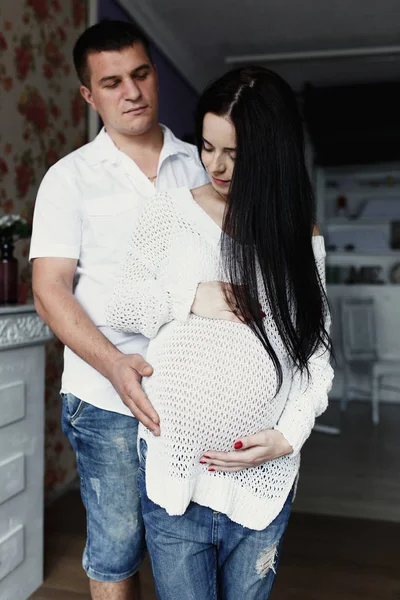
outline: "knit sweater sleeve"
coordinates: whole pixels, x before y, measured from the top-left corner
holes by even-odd
[[[333,370],[330,364],[330,353],[323,347],[319,347],[309,359],[309,378],[306,373],[302,376],[298,373],[294,375],[291,389],[288,400],[277,424],[274,428],[281,432],[293,448],[293,452],[290,456],[296,456],[311,433],[316,418],[326,410],[328,403],[328,394],[332,386],[333,376]],[[325,285],[325,254],[323,238],[319,237],[312,239],[317,267],[321,282]],[[329,311],[327,306],[325,328],[329,332],[331,323]]]
[[[114,329],[125,332],[140,333],[149,338],[155,338],[161,326],[174,320],[187,321],[199,282],[194,275],[187,273],[166,274],[164,267],[168,262],[172,245],[179,235],[179,224],[171,196],[166,193],[158,193],[147,204],[140,216],[129,243],[123,264],[106,310],[107,321]]]

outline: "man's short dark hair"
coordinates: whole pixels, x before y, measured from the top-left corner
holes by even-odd
[[[131,23],[117,20],[104,20],[85,30],[78,39],[75,44],[73,51],[73,58],[76,71],[81,83],[90,89],[90,74],[88,66],[88,54],[106,51],[120,51],[137,43],[141,43],[150,61],[153,62],[151,56],[149,42],[140,29]]]

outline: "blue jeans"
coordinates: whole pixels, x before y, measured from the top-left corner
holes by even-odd
[[[227,516],[192,502],[182,516],[169,516],[165,510],[151,501],[146,494],[145,475],[145,466],[147,446],[144,440],[140,440],[139,465],[139,486],[146,532],[146,540],[150,556],[159,600],[265,600],[269,597],[275,578],[284,533],[290,515],[293,493],[290,493],[280,513],[272,523],[263,531],[257,531],[246,528],[231,521]]]
[[[62,427],[75,451],[80,478],[82,499],[86,510],[87,522],[87,534],[86,545],[83,556],[83,568],[91,579],[106,582],[117,582],[128,578],[138,570],[145,555],[144,529],[137,483],[138,468],[137,439],[138,422],[135,418],[100,409],[82,401],[71,394],[62,394],[63,402]]]

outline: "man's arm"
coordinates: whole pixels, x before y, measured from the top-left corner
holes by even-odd
[[[159,417],[146,397],[140,385],[141,376],[151,376],[152,368],[140,355],[126,355],[120,352],[98,329],[73,295],[73,281],[77,263],[77,259],[61,258],[36,258],[33,262],[33,289],[36,311],[63,343],[110,381],[126,405],[137,418],[157,435],[159,434]]]

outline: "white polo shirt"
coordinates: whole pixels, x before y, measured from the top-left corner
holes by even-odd
[[[36,201],[30,252],[30,259],[41,257],[64,257],[78,260],[76,275],[75,296],[102,333],[124,353],[145,353],[148,341],[144,336],[117,332],[108,327],[105,317],[105,309],[122,259],[138,214],[144,202],[156,192],[184,186],[194,188],[209,182],[208,177],[201,164],[195,147],[176,138],[168,128],[163,126],[164,140],[159,162],[156,188],[129,157],[117,149],[103,127],[95,140],[66,156],[49,169],[41,184]],[[108,380],[69,349],[65,348],[61,391],[72,393],[81,399],[100,408],[124,414],[131,415]]]

